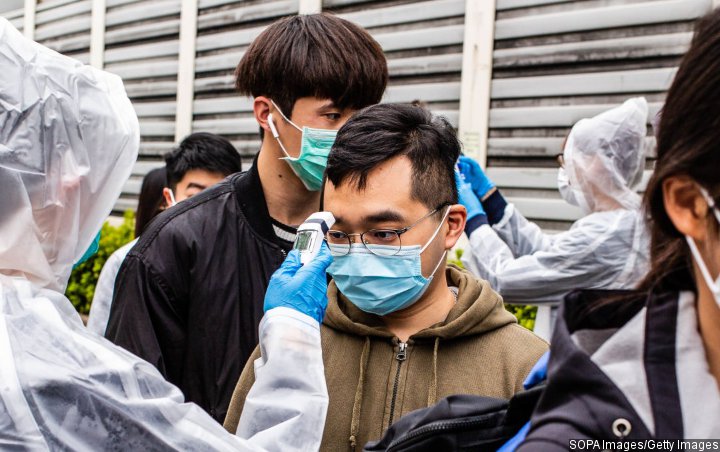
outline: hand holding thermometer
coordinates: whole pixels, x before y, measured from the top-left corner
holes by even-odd
[[[299,227],[293,248],[299,250],[300,254],[301,263],[305,264],[309,262],[316,256],[319,251],[326,233],[333,226],[335,219],[331,212],[316,212],[306,219],[304,223]]]

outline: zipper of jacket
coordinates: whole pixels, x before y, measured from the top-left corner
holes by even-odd
[[[389,423],[388,428],[392,425],[394,418],[394,413],[396,400],[401,368],[403,363],[407,358],[407,342],[398,342],[399,349],[395,357],[398,362],[394,383],[391,401]]]

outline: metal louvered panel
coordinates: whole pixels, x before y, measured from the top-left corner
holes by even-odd
[[[547,228],[555,230],[567,228],[581,213],[561,201],[556,186],[557,165],[555,159],[571,126],[581,118],[593,116],[620,103],[626,98],[641,95],[649,99],[651,120],[661,107],[665,93],[673,78],[679,58],[689,45],[694,20],[710,9],[711,0],[587,0],[497,0],[497,6],[491,99],[488,163],[489,171],[508,198],[516,202],[521,211]],[[654,139],[650,135],[646,141],[646,156],[654,158]]]
[[[5,18],[15,27],[22,32],[24,24],[24,9],[16,9],[7,11],[0,14],[0,16]]]
[[[175,107],[176,101],[181,0],[107,0],[104,63],[104,69],[118,75],[123,79],[128,94],[138,115],[141,135],[139,160],[114,210],[118,212],[135,208],[142,179],[149,169],[163,165],[162,155],[173,148],[175,131]]]
[[[62,0],[38,3],[35,19],[35,26],[34,39],[47,47],[78,59],[87,64],[89,60],[91,11],[91,0],[72,1]]]
[[[465,0],[440,0],[409,2],[387,1],[323,0],[323,10],[335,13],[366,28],[382,47],[387,57],[390,77],[388,88],[382,102],[394,102],[407,103],[416,101],[424,104],[435,113],[445,116],[456,128],[458,124],[464,29]]]

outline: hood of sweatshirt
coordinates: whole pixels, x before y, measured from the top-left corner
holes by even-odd
[[[432,338],[449,339],[482,334],[516,322],[516,318],[504,308],[502,297],[493,290],[488,282],[478,278],[468,272],[450,264],[446,270],[448,285],[458,287],[457,301],[445,320],[413,334],[412,339]],[[364,312],[359,309],[343,295],[339,291],[332,280],[328,289],[329,301],[324,324],[329,327],[350,334],[361,336],[393,338],[394,334],[388,330],[380,316]]]

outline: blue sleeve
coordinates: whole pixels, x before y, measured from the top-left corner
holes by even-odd
[[[465,227],[465,231],[468,236],[477,229],[483,225],[488,224],[488,216],[485,214],[479,214],[467,220]]]

